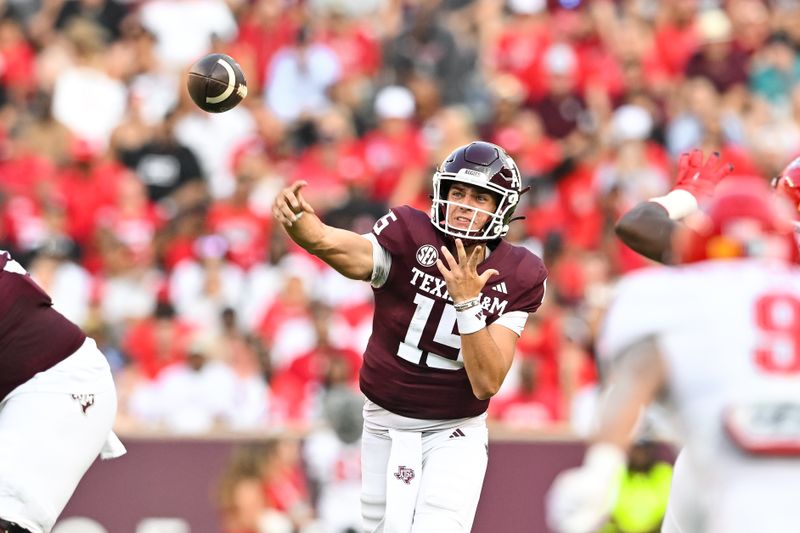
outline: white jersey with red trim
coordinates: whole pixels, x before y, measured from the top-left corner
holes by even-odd
[[[679,267],[656,267],[625,278],[608,313],[599,344],[600,357],[607,365],[634,343],[650,338],[656,341],[668,369],[668,387],[665,403],[675,417],[697,485],[694,489],[694,524],[683,524],[689,531],[726,532],[778,532],[796,530],[800,521],[800,341],[800,271],[796,267],[769,265],[757,260],[711,261]]]

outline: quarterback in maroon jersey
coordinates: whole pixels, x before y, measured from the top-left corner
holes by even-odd
[[[0,533],[49,533],[84,473],[99,454],[106,458],[122,455],[125,449],[111,431],[117,404],[115,388],[108,363],[92,341],[79,328],[53,309],[51,299],[5,251],[0,250]]]
[[[407,206],[395,208],[376,222],[370,234],[360,235],[323,224],[299,192],[305,183],[300,181],[281,191],[275,202],[272,213],[294,241],[349,278],[369,281],[374,289],[375,307],[373,327],[360,376],[361,388],[366,397],[362,460],[362,512],[366,532],[459,532],[470,531],[486,471],[488,438],[485,420],[489,398],[498,391],[512,363],[516,342],[529,315],[541,305],[547,272],[541,260],[529,251],[503,241],[522,192],[519,168],[500,146],[484,142],[474,142],[454,150],[433,176],[433,197],[430,215]]]

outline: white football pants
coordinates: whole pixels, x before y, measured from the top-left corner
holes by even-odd
[[[34,533],[48,533],[71,497],[80,480],[102,450],[104,458],[122,455],[124,448],[111,431],[117,408],[116,390],[107,361],[90,338],[80,348],[63,361],[13,390],[0,404],[0,517],[18,524]]]
[[[471,530],[483,483],[488,459],[488,432],[484,419],[478,417],[459,426],[440,430],[422,432],[389,430],[388,432],[374,433],[365,429],[362,439],[362,513],[365,533],[465,533]]]

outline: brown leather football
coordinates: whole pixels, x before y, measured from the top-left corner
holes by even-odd
[[[187,81],[187,88],[190,96],[197,106],[209,113],[219,113],[227,111],[239,104],[247,96],[247,87],[245,77],[241,68],[235,60],[226,54],[210,54],[197,61],[190,69]]]

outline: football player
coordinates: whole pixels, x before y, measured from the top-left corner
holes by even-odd
[[[366,397],[362,449],[362,510],[365,532],[470,532],[483,482],[488,452],[486,414],[489,398],[498,391],[511,365],[517,341],[528,316],[541,305],[547,272],[541,260],[529,251],[503,241],[523,191],[518,167],[501,147],[480,140],[455,149],[434,173],[431,214],[405,206],[393,208],[376,222],[370,234],[360,235],[323,224],[299,192],[306,182],[298,182],[280,192],[272,212],[294,241],[349,278],[369,281],[374,289],[375,307],[373,327],[360,376],[360,387]]]
[[[126,452],[111,430],[117,407],[116,392],[109,365],[94,343],[78,327],[53,309],[51,299],[5,251],[0,250],[0,533],[49,533],[83,475],[98,455],[104,458],[116,457]]]
[[[608,366],[610,378],[605,401],[601,404],[598,427],[581,467],[559,474],[548,496],[548,519],[555,531],[573,533],[596,531],[610,511],[614,496],[611,488],[625,462],[625,451],[642,407],[659,400],[674,414],[686,445],[681,456],[694,484],[682,500],[680,528],[665,523],[665,530],[708,533],[781,532],[795,530],[800,519],[800,389],[800,275],[790,207],[757,178],[730,178],[723,182],[703,213],[677,229],[672,259],[681,266],[648,268],[623,280],[607,316],[598,346],[599,356]]]
[[[620,239],[635,251],[653,260],[667,264],[673,262],[672,253],[673,234],[681,227],[681,220],[695,213],[699,204],[708,200],[717,184],[733,170],[732,165],[723,162],[716,153],[712,154],[704,164],[702,151],[695,150],[681,155],[675,189],[665,196],[641,203],[625,214],[618,222],[615,229]],[[669,503],[661,533],[681,533],[687,530],[685,524],[689,519],[684,510],[690,507],[694,494],[692,473],[682,452],[676,460]],[[771,183],[774,190],[800,211],[800,157],[790,163]]]

